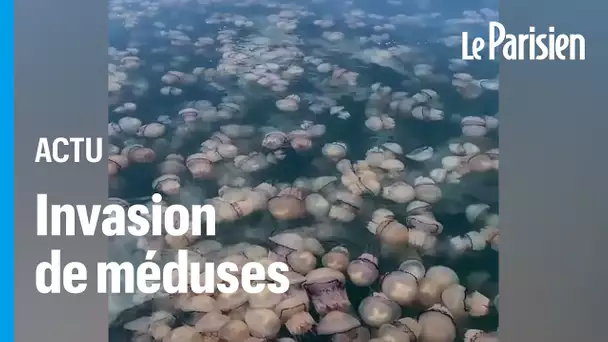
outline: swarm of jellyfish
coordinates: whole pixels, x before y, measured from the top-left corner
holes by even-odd
[[[368,1],[156,0],[109,0],[110,44],[108,51],[108,170],[109,202],[127,208],[136,205],[153,206],[152,194],[162,194],[161,206],[212,204],[216,213],[216,236],[126,236],[111,239],[113,261],[143,262],[147,251],[158,251],[153,261],[161,265],[176,258],[177,250],[187,249],[191,261],[269,264],[276,260],[288,264],[289,290],[279,295],[266,290],[252,295],[239,288],[235,293],[113,294],[109,297],[110,341],[131,342],[286,342],[320,341],[351,342],[498,342],[498,291],[497,258],[500,236],[497,181],[499,166],[497,95],[499,86],[497,66],[487,61],[461,61],[461,32],[481,30],[499,15],[493,8],[463,8],[457,16],[425,1],[380,0],[371,6]]]

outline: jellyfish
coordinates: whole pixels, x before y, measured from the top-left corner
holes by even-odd
[[[286,299],[285,299],[275,307],[275,314],[278,316],[292,336],[301,336],[311,332],[316,325],[315,321],[308,311],[309,307],[309,297],[304,293],[299,292],[294,294],[295,293],[288,294]]]
[[[332,335],[332,339],[336,341],[343,339],[350,341],[355,341],[360,333],[361,323],[357,318],[347,313],[340,311],[332,311],[328,313],[320,320],[316,330],[319,335]]]
[[[340,272],[345,273],[347,268],[349,265],[349,260],[350,256],[349,252],[347,248],[343,246],[337,246],[332,248],[329,252],[322,257],[322,262],[323,266],[332,269],[336,270]]]
[[[283,232],[269,237],[269,241],[275,244],[275,248],[273,248],[272,252],[274,256],[280,260],[286,260],[287,256],[294,251],[298,251],[303,249],[303,238],[299,234],[288,232]]]
[[[185,325],[176,328],[170,332],[166,338],[167,342],[205,342],[205,338],[193,327]]]
[[[391,300],[384,294],[375,292],[370,296],[366,297],[359,305],[358,310],[359,315],[365,324],[373,328],[379,328],[383,325],[392,322],[398,318],[399,318],[401,311],[400,305]]]
[[[408,245],[418,247],[422,247],[430,237],[426,232],[420,230],[410,229],[396,220],[394,214],[388,209],[381,208],[376,210],[372,215],[372,219],[368,222],[367,227],[368,231],[369,231],[378,237],[383,244],[392,245]]]
[[[384,198],[399,204],[403,204],[408,203],[414,200],[416,196],[414,188],[408,184],[403,181],[398,181],[393,183],[388,186],[383,187],[381,195]]]
[[[415,254],[410,259],[403,261],[399,266],[397,270],[385,275],[381,281],[381,288],[383,293],[390,299],[396,302],[400,305],[405,306],[411,305],[418,297],[419,281],[422,280],[426,272],[426,270],[420,259]]]
[[[221,328],[230,322],[230,318],[218,312],[210,312],[202,317],[200,320],[198,320],[194,326],[195,331],[199,332],[203,340],[206,341],[211,338],[211,339],[217,336]]]
[[[316,312],[323,316],[334,310],[346,312],[352,309],[351,303],[347,295],[344,287],[345,281],[345,276],[340,272],[330,268],[323,267],[314,270],[308,273],[302,286],[310,296]]]
[[[245,315],[245,322],[249,328],[251,336],[261,338],[270,339],[275,337],[278,333],[281,326],[281,322],[278,316],[272,310],[266,309],[253,309],[249,308]]]
[[[287,143],[288,139],[287,135],[285,133],[278,131],[274,131],[267,133],[264,137],[262,143],[262,147],[272,150],[274,150],[278,149],[282,147]]]
[[[114,177],[118,175],[121,170],[126,169],[129,165],[129,160],[126,156],[122,155],[110,155],[108,158],[108,174],[110,177]]]
[[[498,342],[499,338],[497,332],[487,332],[477,329],[470,329],[465,332],[464,337],[464,342]]]
[[[208,159],[206,154],[202,153],[196,153],[189,156],[186,160],[186,168],[191,172],[193,179],[210,179],[213,175],[213,165],[212,161]]]
[[[443,342],[449,342],[454,341],[456,334],[456,328],[453,320],[453,316],[446,307],[439,304],[435,304],[423,312],[417,317],[421,328],[420,331],[420,339],[424,341]]]
[[[373,255],[368,253],[364,253],[356,259],[351,262],[348,266],[346,272],[348,275],[350,280],[356,285],[362,287],[369,286],[374,283],[377,279],[379,275],[378,259]]]
[[[305,275],[309,273],[316,268],[317,261],[316,256],[312,253],[308,251],[302,250],[297,250],[288,254],[286,258],[288,265],[296,272]]]
[[[428,146],[424,146],[416,149],[405,155],[405,157],[411,160],[418,162],[424,162],[432,158],[434,154],[434,150],[432,147]]]
[[[435,304],[439,303],[441,299],[441,295],[445,289],[451,285],[459,282],[459,279],[456,273],[451,269],[445,266],[437,265],[428,269],[424,278],[420,281],[419,288],[419,295],[418,300],[423,306],[430,307]]]
[[[437,185],[434,180],[428,177],[423,177],[421,176],[415,179],[414,185],[414,189],[418,200],[426,202],[432,204],[437,202],[441,199],[442,195],[442,191]]]
[[[414,342],[418,340],[421,331],[421,327],[418,321],[412,318],[408,317],[404,317],[390,323],[382,325],[377,332],[380,340],[385,341]]]
[[[165,174],[153,180],[152,187],[154,190],[166,195],[176,195],[180,192],[181,186],[181,181],[179,176],[172,174]]]
[[[306,212],[306,209],[303,197],[302,190],[295,188],[289,187],[280,191],[277,196],[271,198],[268,202],[268,208],[271,214],[275,219],[282,220],[291,220],[300,218],[304,216]]]
[[[329,143],[323,146],[322,151],[323,155],[331,160],[336,162],[342,159],[346,156],[348,149],[346,144],[341,142],[332,142],[334,143]]]

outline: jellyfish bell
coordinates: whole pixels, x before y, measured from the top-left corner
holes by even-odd
[[[303,238],[298,234],[290,232],[284,232],[272,236],[268,238],[269,241],[275,244],[275,248],[273,248],[273,253],[281,259],[285,259],[291,253],[295,251],[302,250],[303,246]]]
[[[331,311],[320,320],[316,328],[317,334],[324,336],[328,335],[332,335],[332,341],[359,341],[357,338],[360,328],[363,328],[360,321],[352,315],[339,311]],[[360,341],[364,341],[369,340],[369,335],[367,339],[361,339]]]
[[[316,269],[308,273],[302,286],[310,296],[316,312],[322,316],[333,310],[347,312],[352,309],[351,304],[344,287],[345,281],[345,276],[340,272],[333,269],[324,267]]]
[[[136,135],[140,137],[150,138],[155,139],[159,138],[165,135],[166,131],[166,127],[163,123],[154,122],[141,126],[139,129]]]
[[[389,245],[400,245],[407,244],[409,240],[409,231],[405,226],[396,221],[394,213],[386,209],[382,208],[377,210],[372,214],[372,218],[367,225],[367,230],[378,237],[382,243]]]
[[[317,262],[317,260],[314,254],[308,251],[296,251],[298,250],[292,252],[287,255],[287,264],[295,271],[303,275],[305,275],[315,269]]]
[[[414,187],[417,199],[431,204],[438,202],[442,197],[442,191],[432,179],[427,177],[418,177],[415,181]]]
[[[161,81],[166,84],[171,85],[173,84],[178,83],[184,78],[185,74],[181,72],[177,71],[169,71],[164,75],[162,76]]]
[[[421,331],[420,325],[418,321],[412,318],[408,317],[404,317],[388,324],[385,324],[380,327],[378,331],[378,334],[383,341],[400,342],[415,342],[417,341]]]
[[[290,132],[289,136],[290,140],[290,144],[293,149],[298,152],[308,151],[312,146],[312,141],[308,132],[301,130]]]
[[[245,322],[249,328],[250,334],[254,337],[269,339],[276,337],[281,327],[281,322],[279,318],[272,310],[266,309],[248,309],[245,315]]]
[[[322,147],[322,151],[323,155],[334,161],[337,161],[343,159],[346,155],[348,149],[346,144],[341,142],[334,142],[326,144]]]
[[[379,328],[383,325],[392,322],[398,318],[401,313],[401,307],[395,302],[389,299],[388,297],[381,293],[375,293],[363,299],[358,308],[359,317],[369,326],[373,328]]]
[[[132,117],[127,116],[120,119],[119,120],[117,124],[119,129],[119,132],[124,132],[124,133],[129,135],[133,135],[137,134],[138,131],[142,125],[141,119],[140,121],[139,119]]]
[[[213,177],[213,165],[211,161],[207,158],[205,154],[201,153],[196,153],[189,156],[186,160],[186,166],[191,173],[194,179],[207,179]]]
[[[482,330],[476,329],[468,329],[464,334],[464,342],[498,342],[499,338],[497,332],[486,332]]]
[[[418,299],[419,303],[426,307],[430,307],[435,304],[439,303],[441,299],[441,295],[446,288],[451,285],[459,282],[459,279],[456,273],[451,269],[445,266],[437,265],[428,269],[424,278],[420,281],[419,290],[419,295]]]
[[[162,193],[166,195],[176,195],[180,192],[181,186],[181,181],[179,177],[175,175],[169,174],[165,174],[155,179],[152,184],[153,189]]]
[[[308,213],[315,217],[320,218],[326,217],[330,209],[331,205],[321,194],[316,193],[312,193],[306,197],[305,201],[305,205]]]
[[[348,275],[350,280],[356,285],[362,287],[369,286],[375,282],[378,278],[379,274],[378,259],[373,255],[368,253],[364,253],[356,259],[351,262],[347,268],[346,272]]]
[[[250,331],[246,323],[239,319],[232,319],[221,328],[218,332],[218,336],[220,340],[227,341],[242,341],[250,336]]]
[[[250,308],[273,309],[284,299],[283,294],[279,294],[271,292],[266,285],[261,292],[257,293],[250,293],[248,297],[248,303]]]
[[[475,155],[469,156],[465,161],[467,169],[473,172],[477,172],[481,173],[496,169],[497,164],[490,156],[484,153],[480,153]]]
[[[418,320],[421,328],[420,333],[420,339],[424,341],[443,342],[449,342],[454,341],[457,333],[455,323],[454,325],[453,316],[445,306],[438,304],[437,303],[419,315]]]
[[[287,135],[285,133],[278,131],[273,131],[266,134],[263,139],[262,144],[263,147],[271,150],[275,150],[284,146],[288,139]]]
[[[300,218],[304,216],[306,212],[306,207],[303,199],[303,195],[301,189],[289,187],[280,191],[277,196],[271,198],[268,202],[268,208],[271,214],[275,219],[282,220],[292,220]]]
[[[185,325],[176,328],[172,330],[164,340],[168,342],[205,342],[204,338],[195,328],[190,326]]]
[[[190,123],[196,121],[198,118],[200,113],[198,109],[192,108],[184,108],[178,112],[178,115],[185,121],[183,122]]]
[[[461,128],[463,136],[472,137],[480,137],[484,136],[488,133],[488,129],[486,125],[486,121],[484,118],[475,116],[467,116],[461,119]]]
[[[440,235],[443,231],[443,225],[435,219],[431,217],[424,215],[412,215],[407,217],[406,218],[405,223],[406,227],[419,230],[424,231],[432,235]]]
[[[403,306],[411,305],[417,298],[419,288],[418,283],[424,277],[426,270],[423,264],[418,258],[412,257],[412,258],[401,263],[396,271],[389,273],[382,279],[381,284],[382,292],[390,299]]]
[[[202,317],[200,320],[195,323],[194,328],[196,331],[200,333],[203,338],[203,341],[206,341],[208,337],[212,337],[218,333],[221,328],[230,322],[230,318],[218,312],[210,312]]]
[[[428,146],[424,146],[416,149],[407,154],[406,155],[406,159],[407,158],[414,161],[420,162],[424,162],[432,158],[434,154],[434,150],[432,147]]]
[[[155,161],[156,157],[156,153],[152,149],[144,147],[143,145],[138,144],[134,144],[126,147],[122,150],[121,154],[129,159],[129,161],[136,163],[151,163]]]
[[[117,154],[115,155],[110,155],[108,158],[108,174],[110,177],[114,177],[118,175],[120,171],[128,167],[129,165],[129,160],[126,156]]]

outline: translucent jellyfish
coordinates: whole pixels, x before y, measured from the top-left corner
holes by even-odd
[[[129,166],[129,160],[126,156],[120,155],[112,155],[108,157],[108,175],[111,177],[117,176],[119,172]]]
[[[250,173],[257,172],[265,169],[269,167],[269,163],[265,155],[261,154],[257,152],[252,153],[247,155],[236,156],[234,160],[234,165],[239,169],[245,172]]]
[[[305,275],[315,269],[317,262],[316,256],[312,253],[308,251],[294,251],[287,255],[287,264],[296,272]]]
[[[334,310],[346,312],[352,309],[351,304],[344,288],[345,280],[345,276],[340,272],[330,268],[319,268],[312,271],[306,275],[306,280],[302,285],[311,298],[316,311],[321,315],[325,315]],[[318,328],[316,332],[321,333]]]
[[[383,293],[390,299],[403,306],[411,305],[418,298],[418,285],[420,280],[424,277],[426,270],[419,257],[416,252],[410,252],[410,257],[399,265],[398,269],[386,275],[381,282],[381,288]]]
[[[143,145],[137,144],[132,144],[132,145],[125,146],[121,152],[122,155],[128,158],[129,162],[134,163],[151,163],[155,161],[156,157],[156,153],[152,149],[144,147]]]
[[[357,331],[361,326],[361,322],[353,316],[347,313],[339,311],[331,311],[320,320],[316,330],[319,335],[332,335],[333,340],[337,341],[341,341],[341,338],[351,341],[357,337]]]
[[[429,236],[426,232],[417,230],[410,229],[397,221],[393,213],[387,209],[382,208],[376,210],[372,215],[372,219],[368,222],[367,227],[368,231],[377,236],[383,244],[396,246],[405,245],[409,245],[418,247],[422,247],[425,243]]]
[[[329,158],[334,161],[337,161],[343,159],[346,155],[348,149],[346,144],[341,142],[333,142],[331,143],[325,144],[322,149],[322,151],[323,155]]]
[[[413,117],[419,120],[426,121],[440,121],[444,119],[445,115],[442,110],[426,106],[417,106],[410,110]]]
[[[464,342],[498,342],[499,338],[497,332],[485,332],[481,330],[477,329],[470,329],[465,332],[464,337]]]
[[[416,178],[414,186],[416,197],[418,200],[432,204],[438,202],[442,197],[442,191],[432,179],[428,177],[421,177]]]
[[[281,327],[281,322],[279,318],[272,310],[266,309],[248,309],[245,315],[245,323],[249,326],[250,334],[254,337],[269,339],[276,337]]]
[[[403,181],[399,181],[387,186],[382,189],[382,197],[386,199],[390,200],[396,203],[403,204],[411,202],[415,199],[415,191],[413,187]]]
[[[276,105],[279,110],[286,112],[293,112],[298,111],[300,98],[296,95],[290,95],[283,99],[276,101]]]
[[[307,151],[312,147],[312,142],[310,134],[306,131],[302,130],[297,130],[289,133],[288,136],[290,140],[290,144],[293,149],[298,152],[302,152]]]
[[[218,334],[219,330],[229,322],[230,322],[230,318],[218,312],[210,312],[202,317],[199,321],[196,322],[194,329],[199,332],[204,341],[208,341],[208,338],[212,338]]]
[[[120,119],[117,124],[118,124],[119,132],[124,132],[124,133],[129,135],[133,135],[137,134],[137,133],[140,128],[142,124],[141,120],[138,119],[133,117],[128,117],[128,116]]]
[[[434,218],[426,215],[411,215],[406,217],[405,224],[408,228],[414,229],[418,230],[423,231],[431,235],[439,235],[443,230],[443,225]]]
[[[303,246],[303,238],[299,234],[288,232],[284,232],[271,236],[268,240],[275,244],[275,248],[273,248],[273,254],[280,259],[286,260],[287,255],[293,252],[298,250],[302,250]]]
[[[373,255],[368,253],[364,253],[350,263],[346,271],[348,275],[350,280],[356,285],[362,287],[369,286],[374,283],[377,279],[379,275],[378,259]]]
[[[457,332],[454,324],[453,317],[447,308],[439,304],[435,304],[419,315],[418,319],[421,328],[420,335],[420,339],[425,341],[442,342],[450,342],[454,340]]]
[[[185,325],[176,328],[170,332],[166,340],[169,342],[205,342],[205,338],[195,328],[190,326]]]
[[[213,165],[212,161],[207,158],[206,154],[202,153],[196,153],[189,156],[186,160],[186,166],[191,173],[194,179],[208,179],[213,177]]]
[[[377,292],[363,299],[358,308],[359,317],[369,326],[375,328],[379,328],[383,325],[394,321],[401,315],[401,307],[395,302],[389,299],[386,295]]]
[[[152,122],[152,123],[147,124],[140,127],[137,133],[137,136],[142,137],[155,139],[164,136],[166,132],[166,127],[164,124],[156,122]]]
[[[181,181],[178,175],[166,174],[155,179],[152,184],[152,188],[157,191],[166,195],[176,195],[180,192],[181,186]]]
[[[384,341],[414,342],[418,340],[421,330],[420,325],[418,321],[412,318],[408,317],[404,317],[388,324],[382,325],[378,331],[379,338]]]
[[[282,189],[276,197],[272,198],[268,201],[268,209],[273,217],[280,220],[291,220],[299,218],[305,215],[306,210],[302,192],[298,188],[288,188]]]
[[[419,302],[426,307],[430,307],[435,304],[439,303],[441,299],[441,295],[445,289],[453,284],[457,284],[459,281],[457,274],[451,269],[445,266],[437,265],[428,269],[424,278],[420,281],[419,288]]]
[[[343,246],[337,246],[332,248],[329,252],[322,257],[322,263],[324,267],[330,268],[344,273],[349,265],[350,254],[347,248]]]
[[[271,150],[275,150],[284,146],[286,143],[288,139],[287,135],[285,133],[278,131],[273,131],[266,134],[263,139],[262,144],[263,147]]]

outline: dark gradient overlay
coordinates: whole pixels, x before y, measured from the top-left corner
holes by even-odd
[[[559,31],[584,33],[587,39],[587,60],[582,62],[501,62],[501,231],[501,341],[604,341],[608,272],[605,258],[608,223],[606,216],[607,171],[606,138],[604,132],[608,126],[608,117],[605,111],[608,50],[605,25],[608,3],[599,0],[557,1],[507,0],[501,4],[500,17],[509,32],[525,32],[533,24],[539,32],[554,24]],[[35,236],[35,193],[48,193],[53,203],[90,204],[106,202],[107,182],[105,161],[99,164],[33,164],[38,137],[75,136],[102,136],[106,134],[107,116],[107,2],[71,0],[20,0],[15,3],[15,88],[16,171],[15,182],[15,290],[15,334],[17,342],[107,342],[107,296],[94,294],[95,287],[90,285],[87,294],[39,295],[36,291],[33,277],[36,264],[49,258],[51,248],[62,248],[64,261],[79,260],[93,270],[94,263],[108,257],[105,237],[44,238]]]
[[[20,0],[15,3],[15,241],[15,340],[23,342],[107,342],[107,296],[96,294],[95,262],[107,260],[107,237],[64,237],[48,238],[36,236],[36,193],[47,193],[53,204],[104,204],[107,200],[107,167],[105,158],[98,164],[81,163],[35,164],[34,159],[39,137],[106,137],[107,131],[107,1],[55,0]],[[39,262],[50,260],[50,250],[54,248],[62,250],[63,262],[80,261],[89,269],[89,286],[86,293],[78,295],[63,294],[45,295],[37,293],[35,285],[35,267]]]
[[[586,35],[587,59],[583,61],[502,61],[500,65],[501,166],[500,175],[501,238],[500,263],[501,294],[500,341],[606,341],[606,315],[608,270],[606,255],[608,240],[608,222],[605,197],[608,192],[606,177],[608,163],[605,140],[608,117],[605,112],[607,54],[605,15],[608,11],[608,3],[597,0],[563,1],[547,1],[501,0],[500,19],[510,33],[527,33],[529,25],[535,26],[537,32],[546,32],[551,24],[559,31]]]

